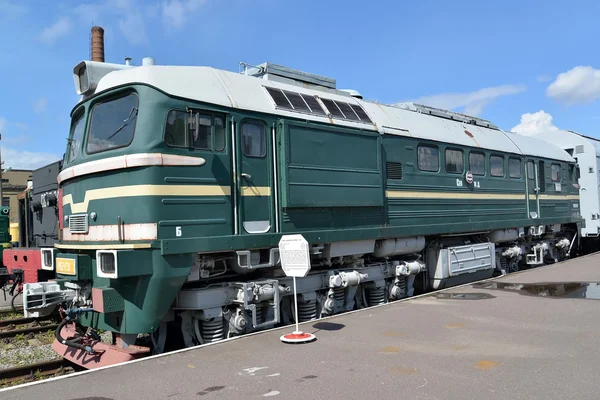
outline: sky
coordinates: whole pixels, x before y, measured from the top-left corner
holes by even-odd
[[[501,2],[424,0],[407,2],[396,1],[318,0],[291,1],[261,0],[53,0],[0,0],[0,124],[2,160],[5,168],[37,168],[62,158],[68,134],[71,110],[78,101],[72,75],[73,67],[82,60],[90,59],[90,31],[93,24],[105,28],[105,62],[124,63],[124,57],[131,57],[133,65],[140,65],[142,57],[151,56],[161,65],[205,65],[238,72],[240,61],[256,65],[267,61],[334,78],[338,88],[358,90],[365,99],[390,104],[405,101],[413,101],[466,113],[490,120],[503,129],[526,135],[566,128],[600,139],[600,54],[598,50],[600,2],[589,0],[551,1],[505,0]]]

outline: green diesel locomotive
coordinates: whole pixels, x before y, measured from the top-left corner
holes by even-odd
[[[294,322],[304,322],[350,310],[377,305],[412,295],[565,259],[577,244],[581,221],[575,159],[547,142],[505,132],[486,120],[411,103],[385,105],[364,100],[356,91],[336,89],[335,80],[268,63],[234,72],[195,66],[160,66],[145,58],[142,66],[83,61],[74,68],[74,82],[81,101],[73,108],[71,131],[59,181],[59,218],[61,238],[54,248],[42,249],[44,268],[56,270],[56,281],[26,284],[24,305],[29,315],[40,315],[59,305],[67,317],[56,332],[55,351],[86,368],[96,368],[176,347],[197,345]],[[282,273],[278,243],[285,234],[301,234],[309,243],[312,268],[308,276],[298,280],[298,316],[293,306],[291,279]],[[100,342],[96,329],[113,332],[113,343]]]

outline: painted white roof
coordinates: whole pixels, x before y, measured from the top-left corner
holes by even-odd
[[[574,161],[574,159],[559,146],[553,142],[551,138],[545,139],[547,136],[536,137],[520,135],[521,134],[507,132],[506,135],[521,149],[524,154],[540,157],[544,157],[567,161]]]
[[[600,157],[600,140],[569,130],[552,130],[550,131],[544,132],[533,135],[533,137],[543,141],[546,141],[551,143],[562,149],[573,149],[574,156],[577,156],[577,151],[576,146],[581,145],[594,147],[597,158]]]
[[[128,83],[141,83],[153,86],[171,95],[224,106],[345,126],[366,129],[374,129],[380,132],[394,135],[409,136],[424,139],[518,154],[522,153],[563,160],[574,161],[568,154],[545,141],[532,138],[527,138],[503,131],[424,114],[396,107],[358,99],[347,95],[318,90],[276,81],[263,79],[238,73],[201,66],[169,66],[153,65],[128,68],[108,73],[98,83],[95,93]],[[318,96],[361,106],[372,120],[374,125],[299,113],[275,108],[275,104],[263,86],[289,90],[298,93]]]

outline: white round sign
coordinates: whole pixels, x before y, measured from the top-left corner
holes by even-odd
[[[471,171],[467,171],[465,177],[466,181],[468,184],[472,184],[473,182],[473,175]]]
[[[279,243],[279,250],[282,268],[285,274],[292,277],[305,277],[311,269],[310,260],[309,245],[302,235],[298,234],[292,235],[283,235]]]

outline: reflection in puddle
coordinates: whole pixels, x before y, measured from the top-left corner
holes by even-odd
[[[600,284],[593,282],[579,282],[557,283],[545,283],[525,284],[496,282],[485,282],[472,285],[477,288],[485,289],[511,291],[543,297],[578,298],[585,299],[600,299]]]
[[[487,293],[437,293],[434,297],[438,299],[445,299],[468,300],[472,300],[489,299],[496,297]]]

